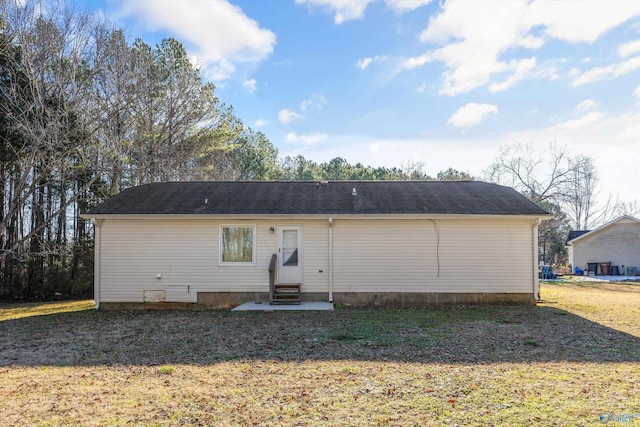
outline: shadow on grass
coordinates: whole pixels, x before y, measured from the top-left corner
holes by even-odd
[[[70,366],[184,364],[205,365],[234,360],[281,360],[285,361],[334,360],[400,361],[425,363],[452,363],[473,364],[566,361],[591,362],[640,362],[640,339],[560,309],[544,307],[484,307],[420,310],[344,309],[333,312],[299,312],[233,313],[226,311],[98,311],[88,309],[0,321],[0,366]]]

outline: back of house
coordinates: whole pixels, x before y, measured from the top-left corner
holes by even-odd
[[[118,306],[153,302],[195,304],[218,308],[235,306],[247,301],[269,301],[270,287],[280,284],[297,285],[302,301],[329,301],[341,304],[364,305],[419,306],[430,304],[503,303],[533,304],[538,294],[538,223],[549,216],[545,211],[509,187],[474,181],[340,181],[334,182],[166,182],[149,184],[127,189],[84,214],[95,224],[95,297],[98,306]],[[273,259],[272,282],[270,286],[270,267]]]

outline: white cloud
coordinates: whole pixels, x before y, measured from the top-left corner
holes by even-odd
[[[258,128],[266,126],[269,122],[266,120],[261,118],[255,121],[257,122],[254,123],[254,127]]]
[[[309,98],[303,100],[300,105],[300,110],[304,111],[311,107],[315,107],[317,109],[321,109],[329,102],[323,95],[319,94],[314,94]]]
[[[636,143],[637,144],[640,139],[640,114],[636,113],[627,113],[620,118],[620,123],[622,128],[618,134],[620,138],[627,140],[632,143]],[[630,156],[630,157],[634,158],[634,156]],[[640,168],[636,170],[640,171]],[[640,172],[637,173],[640,175]]]
[[[328,102],[328,101],[323,95],[319,94],[313,94],[310,98],[304,99],[300,104],[300,111],[306,111],[312,107],[320,111]],[[282,123],[289,123],[293,121],[304,119],[304,115],[296,111],[284,108],[278,112],[278,120]]]
[[[420,93],[424,93],[425,92],[427,88],[427,84],[423,82],[420,86],[416,88],[416,92]]]
[[[596,101],[592,99],[585,99],[585,100],[581,102],[576,106],[576,110],[581,111],[585,111],[593,109],[598,107],[599,103]]]
[[[290,143],[301,143],[305,145],[313,145],[328,138],[328,135],[323,133],[303,134],[298,135],[294,132],[289,132],[286,136],[285,142]]]
[[[634,40],[636,41],[632,41],[619,45],[618,48],[618,54],[622,57],[627,57],[637,53],[640,52],[640,40]]]
[[[568,61],[564,58],[557,58],[555,59],[547,60],[539,64],[540,65],[536,64],[530,76],[526,77],[548,80],[555,80],[560,79],[561,75],[559,70],[562,65]]]
[[[220,79],[228,78],[235,70],[237,63],[256,63],[264,60],[272,54],[276,41],[276,35],[271,31],[260,27],[257,21],[250,18],[237,6],[231,4],[226,0],[202,0],[185,5],[183,0],[141,0],[131,1],[119,0],[121,16],[132,17],[139,21],[151,31],[167,31],[185,43],[188,49],[208,65],[208,75]]]
[[[296,4],[306,4],[310,6],[317,6],[329,11],[329,12],[334,14],[334,20],[335,24],[341,24],[346,21],[350,20],[359,19],[363,17],[365,9],[372,0],[296,0]]]
[[[530,36],[524,36],[519,40],[518,45],[528,49],[532,49],[533,50],[538,49],[544,45],[545,43],[545,39],[540,37]]]
[[[302,119],[305,117],[304,116],[292,110],[287,109],[283,109],[278,112],[278,120],[282,123],[289,123],[293,121]]]
[[[498,113],[498,109],[497,106],[490,104],[480,104],[471,102],[458,109],[449,119],[448,124],[458,128],[469,128],[480,124],[490,116]]]
[[[640,85],[636,87],[634,91],[634,94],[638,100],[638,103],[640,103]]]
[[[499,83],[494,83],[489,86],[489,90],[492,92],[498,92],[506,90],[510,88],[518,82],[528,76],[530,72],[536,64],[536,58],[528,58],[530,59],[512,60],[506,68],[514,73],[504,81]]]
[[[373,142],[375,143],[370,143],[368,146],[368,151],[372,153],[377,153],[381,151],[382,145],[380,142]]]
[[[565,0],[561,1],[545,0],[536,0],[527,5],[526,11],[527,15],[523,19],[533,26],[538,25],[544,26],[544,34],[550,38],[559,39],[571,43],[578,43],[582,42],[591,43],[605,33],[635,16],[640,15],[640,2],[624,0],[609,0],[605,2],[577,0]]]
[[[478,1],[450,0],[443,4],[441,13],[431,17],[427,27],[419,36],[422,42],[439,46],[418,57],[409,58],[404,64],[404,69],[416,68],[430,61],[439,61],[445,65],[440,93],[450,95],[462,94],[488,84],[499,74],[511,71],[513,75],[501,83],[494,83],[493,90],[502,90],[527,77],[544,78],[544,74],[540,73],[533,67],[527,70],[521,67],[510,70],[510,64],[501,59],[502,55],[514,47],[524,47],[530,49],[540,49],[548,40],[556,39],[569,43],[592,42],[606,32],[633,17],[640,15],[640,2],[620,0],[603,2],[574,0],[556,1],[540,0]]]
[[[375,0],[296,0],[296,4],[306,4],[310,7],[319,7],[334,15],[334,22],[338,25],[350,20],[361,19],[364,15],[366,8]],[[411,11],[425,5],[429,4],[432,0],[384,0],[387,6],[399,12],[404,12]]]
[[[428,27],[421,33],[420,38],[422,42],[443,45],[442,47],[426,53],[411,65],[423,63],[428,59],[443,62],[446,67],[440,92],[442,94],[455,95],[467,92],[490,82],[492,75],[506,71],[507,64],[499,61],[499,56],[512,46],[517,45],[526,34],[526,27],[518,18],[523,12],[523,3],[514,1],[504,2],[464,2],[453,0],[445,3],[443,12],[431,18]]]
[[[596,67],[577,75],[573,81],[573,86],[578,86],[603,80],[608,80],[631,72],[640,69],[640,56],[626,60],[623,62],[602,67]]]
[[[433,60],[431,53],[427,53],[422,55],[414,57],[410,57],[406,59],[401,63],[400,68],[404,70],[408,70],[420,67],[429,62]]]
[[[251,79],[243,82],[243,87],[250,93],[255,93],[256,89],[256,83],[257,83],[255,79]]]
[[[357,64],[358,67],[362,70],[366,69],[371,63],[373,60],[373,58],[369,57],[364,58],[358,59]]]
[[[573,130],[583,128],[596,122],[600,120],[605,114],[598,112],[590,112],[582,117],[564,122],[557,125],[556,124],[556,128],[560,129]]]
[[[432,0],[385,0],[386,4],[393,9],[400,12],[411,11],[416,9],[422,6],[429,4]]]
[[[202,63],[203,61],[207,64],[203,67],[203,71],[206,77],[211,80],[216,81],[224,80],[228,78],[236,71],[235,65],[231,62],[225,59],[223,59],[217,62],[211,62],[207,63],[202,59],[198,58],[198,61]],[[225,86],[218,83],[215,85],[220,88]]]
[[[362,58],[357,60],[356,65],[362,70],[364,70],[369,67],[372,63],[377,62],[383,62],[388,61],[392,59],[392,57],[388,55],[379,55],[381,56],[368,57]]]

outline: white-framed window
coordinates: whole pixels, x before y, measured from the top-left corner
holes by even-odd
[[[219,265],[242,266],[251,266],[255,265],[256,242],[256,237],[255,233],[256,229],[255,225],[235,224],[220,225],[220,248]]]

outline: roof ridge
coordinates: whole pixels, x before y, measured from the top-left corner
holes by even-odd
[[[157,184],[205,184],[222,183],[229,184],[266,183],[315,183],[319,182],[338,183],[477,183],[503,186],[500,184],[476,180],[326,180],[323,179],[319,180],[270,180],[266,181],[256,180],[213,180],[209,181],[203,180],[177,181],[159,181],[143,184],[140,185]]]

